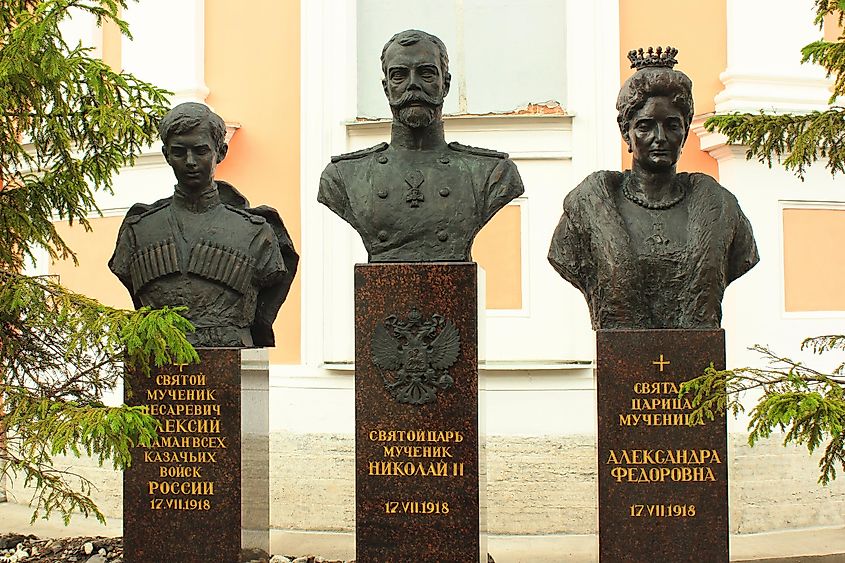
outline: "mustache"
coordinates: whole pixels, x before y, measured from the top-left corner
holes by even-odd
[[[443,104],[443,98],[439,96],[430,96],[422,92],[407,92],[396,100],[388,103],[391,107],[398,108],[404,107],[412,103],[422,103],[422,104],[434,107],[439,106]]]

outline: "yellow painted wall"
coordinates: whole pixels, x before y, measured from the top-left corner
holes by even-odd
[[[521,229],[521,220],[520,207],[516,205],[508,205],[500,211],[478,235],[473,246],[472,256],[486,272],[486,309],[522,309]]]
[[[105,217],[91,220],[92,232],[86,232],[79,224],[69,228],[67,221],[57,222],[55,226],[59,234],[76,254],[80,264],[78,268],[69,260],[52,263],[48,273],[59,276],[59,281],[69,289],[96,299],[106,305],[132,310],[133,306],[128,292],[108,268],[107,264],[113,252],[118,230],[123,217]]]
[[[102,60],[114,70],[118,71],[122,71],[122,35],[117,25],[110,21],[104,23],[101,30],[102,34]]]
[[[677,70],[685,72],[693,82],[693,93],[696,115],[714,111],[714,96],[724,88],[718,76],[727,66],[727,53],[726,0],[707,0],[668,2],[664,0],[620,0],[620,86],[633,72],[626,54],[633,49],[651,46],[672,46],[679,49]],[[698,138],[691,132],[678,165],[678,170],[704,172],[718,179],[718,166],[716,160],[700,149]],[[626,145],[622,141],[623,168],[630,168],[631,158]]]
[[[238,122],[241,127],[233,137],[227,158],[217,169],[217,177],[230,182],[247,196],[253,205],[265,204],[276,208],[281,214],[297,248],[301,248],[299,116],[300,112],[300,0],[252,0],[249,5],[229,0],[207,0],[205,6],[205,78],[210,91],[207,103],[228,122]],[[270,351],[270,363],[298,363],[300,359],[301,324],[301,288],[299,274],[275,324],[277,347]]]
[[[845,294],[842,290],[842,281],[845,277],[845,254],[841,241],[845,239],[845,210],[817,209],[784,209],[783,216],[785,310],[790,312],[807,311],[845,311]]]
[[[205,63],[206,83],[211,93],[206,101],[228,122],[238,122],[241,126],[233,139],[227,159],[217,168],[217,176],[232,183],[247,196],[254,205],[267,204],[279,210],[296,245],[300,249],[299,144],[299,0],[254,0],[246,11],[242,4],[225,0],[207,0],[205,7]],[[109,305],[131,308],[131,301],[126,291],[107,268],[121,219],[116,217],[92,220],[93,234],[77,226],[70,229],[64,222],[57,225],[61,235],[77,253],[81,266],[77,268],[69,261],[51,265],[49,273],[58,274],[68,287],[96,298]],[[269,353],[272,363],[296,363],[300,362],[301,290],[298,277],[275,325],[278,346]],[[103,30],[103,59],[116,69],[120,66],[121,38],[116,27],[107,25]]]
[[[836,42],[841,35],[843,30],[839,25],[837,16],[829,15],[825,17],[823,28],[823,34],[824,40],[831,42]]]

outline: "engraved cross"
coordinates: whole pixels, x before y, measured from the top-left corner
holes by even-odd
[[[659,370],[661,373],[664,371],[664,367],[665,365],[669,365],[671,362],[667,360],[664,360],[664,356],[661,352],[659,359],[660,360],[653,361],[652,363],[653,365],[657,365],[659,366]]]

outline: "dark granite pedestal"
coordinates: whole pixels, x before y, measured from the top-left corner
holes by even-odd
[[[688,426],[689,402],[678,397],[678,384],[701,374],[712,363],[719,369],[725,368],[724,332],[720,330],[600,330],[597,334],[598,464],[599,484],[599,549],[601,563],[630,562],[728,562],[728,488],[726,420],[723,416],[699,426]]]
[[[124,560],[128,563],[162,561],[231,563],[239,560],[242,547],[269,548],[269,487],[268,414],[261,414],[261,404],[266,408],[267,357],[265,351],[228,348],[198,349],[201,363],[193,365],[174,365],[151,369],[151,374],[129,373],[126,400],[129,405],[143,405],[161,422],[157,440],[149,447],[134,448],[132,466],[124,472]],[[247,468],[242,473],[242,446]],[[242,419],[242,399],[247,405]]]
[[[356,371],[355,376],[356,447],[356,553],[358,563],[415,562],[477,562],[483,546],[486,557],[479,514],[477,307],[477,275],[475,263],[380,263],[355,266]]]

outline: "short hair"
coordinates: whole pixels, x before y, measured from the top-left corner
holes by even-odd
[[[162,118],[159,124],[159,137],[166,146],[169,137],[175,134],[183,134],[203,124],[208,124],[210,133],[217,152],[221,153],[225,144],[226,126],[223,119],[204,104],[193,102],[185,102],[174,107]]]
[[[400,32],[391,37],[384,45],[381,55],[382,72],[385,76],[387,72],[386,61],[386,53],[388,49],[392,44],[397,42],[403,46],[413,45],[422,40],[428,40],[437,47],[440,56],[439,61],[442,74],[446,80],[450,80],[451,76],[448,70],[449,63],[448,56],[445,44],[437,37],[424,31],[410,29]]]
[[[647,67],[639,70],[626,80],[619,92],[616,105],[618,112],[617,121],[622,135],[626,140],[630,122],[635,113],[641,109],[649,98],[657,96],[665,96],[669,98],[673,106],[678,109],[684,118],[687,135],[688,134],[694,111],[694,106],[692,92],[692,80],[683,72],[663,67]]]

